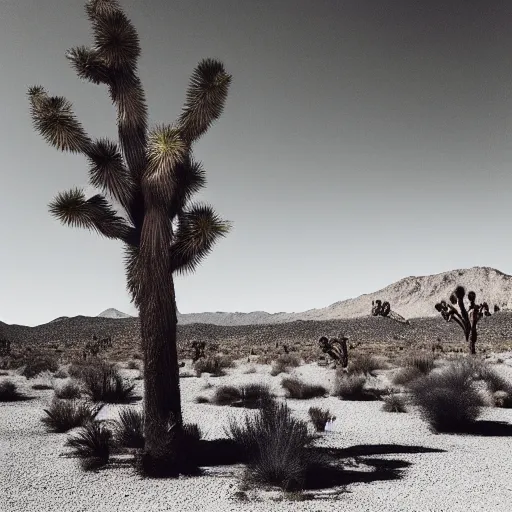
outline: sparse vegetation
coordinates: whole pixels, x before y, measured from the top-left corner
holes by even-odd
[[[414,354],[405,359],[404,364],[405,368],[413,368],[419,371],[421,374],[426,375],[434,369],[435,365],[435,359],[432,355],[428,354]]]
[[[31,388],[35,390],[49,390],[53,389],[53,386],[51,384],[47,383],[36,383],[32,385]]]
[[[418,368],[410,366],[408,367],[400,368],[394,375],[392,380],[395,385],[399,385],[406,386],[412,382],[424,376],[424,375]]]
[[[78,431],[67,440],[66,446],[71,447],[75,455],[82,459],[82,465],[84,469],[91,469],[103,466],[108,463],[112,446],[112,442],[113,436],[111,431],[104,422],[95,420],[87,423]]]
[[[17,385],[13,382],[9,380],[3,380],[0,384],[0,402],[9,402],[22,401],[26,399],[25,395],[19,391]]]
[[[321,385],[311,384],[305,382],[296,377],[284,377],[281,382],[282,387],[286,390],[289,398],[298,399],[309,399],[323,396],[327,394],[327,389]]]
[[[309,416],[317,431],[320,432],[325,432],[326,424],[335,420],[336,418],[329,410],[316,407],[310,407],[308,411]]]
[[[21,374],[28,379],[31,379],[44,372],[50,372],[52,373],[58,371],[59,365],[57,361],[53,358],[51,356],[39,354],[32,354],[29,356],[25,357],[24,363],[24,367]]]
[[[403,413],[407,412],[406,401],[402,395],[398,394],[392,394],[383,398],[384,404],[383,402],[382,410],[386,412]]]
[[[248,384],[236,386],[232,385],[224,385],[216,388],[211,402],[217,405],[229,405],[250,408],[258,408],[266,401],[272,398],[271,392],[269,386],[262,384],[255,383],[251,384]]]
[[[50,431],[60,433],[66,432],[74,428],[85,425],[88,422],[92,422],[102,408],[104,404],[92,404],[85,402],[54,399],[49,408],[43,411],[47,414],[42,419],[42,421]]]
[[[81,388],[75,381],[70,381],[60,386],[55,387],[55,394],[56,398],[63,399],[79,399],[81,396]]]
[[[380,358],[372,355],[363,354],[353,357],[348,367],[348,373],[355,375],[359,374],[362,375],[373,375],[376,370],[387,369],[387,364]]]
[[[308,432],[307,424],[294,418],[285,403],[280,403],[272,399],[254,416],[247,415],[242,424],[232,419],[227,428],[228,435],[246,455],[248,462],[246,477],[247,481],[264,484],[276,485],[290,491],[302,489],[307,472],[317,461],[310,447],[315,437]]]
[[[367,394],[364,389],[367,379],[364,375],[348,375],[343,372],[337,372],[336,374],[334,386],[332,394],[345,400],[362,400],[375,399]]]
[[[279,355],[276,360],[272,362],[271,375],[274,376],[278,375],[281,373],[288,373],[292,368],[299,367],[301,363],[300,359],[297,355],[288,353]]]
[[[129,360],[127,364],[127,369],[134,370],[139,370],[140,368],[139,364],[138,362],[134,360]]]
[[[53,376],[54,378],[59,379],[64,379],[69,377],[68,373],[64,370],[63,369],[59,369]]]
[[[423,417],[435,432],[463,432],[469,430],[480,413],[480,409],[484,404],[483,400],[475,386],[473,372],[468,365],[453,363],[436,373],[432,373],[414,382],[411,387],[414,401],[419,407]]]
[[[129,407],[123,407],[119,413],[119,420],[116,420],[114,430],[115,438],[118,444],[121,446],[129,448],[144,448],[144,416],[142,411]]]
[[[137,399],[134,393],[135,383],[123,378],[115,366],[111,365],[103,365],[96,367],[86,367],[82,373],[81,377],[84,383],[85,391],[91,398],[94,402],[115,403],[131,403]]]
[[[205,357],[201,358],[194,364],[194,368],[196,372],[196,376],[200,377],[204,373],[208,373],[214,376],[222,376],[226,374],[225,370],[234,366],[232,359],[224,355],[219,354],[215,354]]]

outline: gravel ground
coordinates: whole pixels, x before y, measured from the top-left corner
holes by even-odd
[[[332,397],[305,401],[293,400],[287,401],[297,415],[306,419],[308,408],[313,405],[328,407],[337,418],[332,431],[325,434],[318,444],[340,448],[353,448],[353,455],[361,454],[365,448],[367,455],[350,459],[353,464],[346,469],[349,483],[333,498],[322,492],[312,501],[274,501],[271,493],[248,494],[259,501],[241,502],[233,495],[239,490],[237,475],[241,468],[209,470],[210,475],[176,480],[141,480],[121,458],[106,469],[84,474],[76,459],[66,457],[65,441],[67,434],[46,434],[41,422],[42,410],[51,400],[53,391],[34,391],[23,377],[11,376],[18,384],[35,400],[0,405],[0,511],[62,512],[211,511],[328,511],[335,507],[347,511],[433,511],[438,512],[509,511],[512,498],[512,436],[434,435],[413,409],[407,415],[381,412],[382,402],[347,402]],[[257,373],[243,374],[243,367],[222,378],[194,377],[181,379],[185,421],[198,423],[209,439],[221,436],[228,414],[244,414],[242,410],[194,403],[195,396],[211,393],[211,389],[202,389],[208,380],[212,383],[267,381],[282,393],[279,386],[280,377],[270,377],[267,367],[260,366]],[[313,381],[328,384],[333,380],[333,371],[307,364],[296,372]],[[512,410],[487,408],[481,419],[507,422],[512,425]],[[399,479],[375,479],[380,473],[385,478],[394,466],[402,473]],[[118,406],[107,406],[100,417],[115,417]],[[410,446],[432,449],[430,453],[405,453]],[[501,365],[503,373],[512,378],[512,366]],[[391,451],[377,445],[399,445]],[[128,376],[138,372],[126,370]],[[377,473],[373,472],[376,467],[383,468]]]

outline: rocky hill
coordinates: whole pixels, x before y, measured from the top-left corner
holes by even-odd
[[[487,267],[474,267],[469,269],[459,269],[429,276],[407,277],[373,293],[334,303],[327,307],[298,313],[278,313],[272,314],[261,311],[246,313],[231,313],[221,312],[182,314],[178,316],[180,324],[204,323],[219,325],[245,325],[286,323],[300,320],[307,321],[311,320],[320,321],[355,318],[368,316],[372,300],[378,299],[390,301],[393,310],[406,318],[434,317],[438,314],[433,307],[436,302],[447,299],[458,284],[476,292],[478,301],[487,301],[492,309],[495,304],[502,309],[512,309],[512,277],[497,270]]]

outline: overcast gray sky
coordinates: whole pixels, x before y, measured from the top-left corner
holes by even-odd
[[[190,73],[202,57],[219,57],[234,78],[224,115],[196,147],[196,156],[204,162],[209,184],[198,198],[209,201],[235,226],[194,275],[176,280],[178,307],[181,312],[224,311],[302,311],[377,290],[401,278],[475,266],[491,266],[512,275],[511,211],[512,189],[512,3],[504,1],[332,0],[197,0],[161,1],[121,0],[138,30],[143,50],[139,71],[147,96],[152,124],[173,121],[180,111]],[[65,59],[65,49],[92,41],[82,0],[0,0],[1,186],[0,321],[34,326],[60,316],[95,315],[110,306],[134,315],[125,284],[121,245],[88,232],[62,226],[47,213],[47,205],[56,192],[87,183],[87,165],[84,157],[61,153],[46,144],[32,128],[25,90],[32,84],[42,84],[51,94],[67,96],[90,135],[116,137],[115,114],[105,89],[79,80]]]

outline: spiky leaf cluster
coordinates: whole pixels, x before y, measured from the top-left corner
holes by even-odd
[[[49,206],[50,213],[65,225],[90,229],[110,238],[123,241],[126,245],[127,286],[136,304],[141,291],[141,280],[144,274],[141,262],[141,234],[144,221],[150,208],[165,212],[168,217],[167,238],[169,242],[163,249],[175,272],[193,271],[213,247],[214,243],[228,232],[230,224],[222,220],[210,206],[189,204],[193,195],[205,185],[205,176],[201,164],[192,158],[192,145],[222,114],[231,79],[220,62],[212,59],[202,60],[192,73],[182,113],[175,123],[161,124],[149,130],[146,100],[136,67],[141,51],[137,32],[117,0],[89,0],[85,7],[92,29],[93,45],[77,46],[67,51],[66,56],[79,78],[95,84],[105,84],[117,113],[119,143],[104,138],[92,141],[74,114],[71,103],[64,98],[49,95],[42,86],[29,88],[30,110],[34,126],[44,139],[59,150],[83,154],[89,163],[89,183],[100,192],[88,199],[78,187],[58,194]],[[118,213],[109,199],[120,204],[124,212]],[[162,233],[162,226],[154,231]]]

